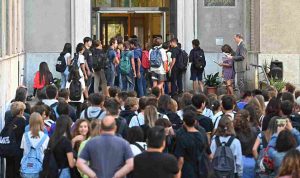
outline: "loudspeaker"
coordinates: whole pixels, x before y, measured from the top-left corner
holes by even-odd
[[[271,61],[270,70],[270,74],[272,78],[276,80],[281,80],[282,82],[283,78],[283,63],[281,61],[275,60],[276,61]]]

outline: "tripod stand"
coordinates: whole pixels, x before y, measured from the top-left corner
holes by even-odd
[[[263,84],[267,85],[268,86],[270,85],[270,81],[269,80],[266,72],[263,66],[262,65],[250,64],[250,66],[254,67],[257,72],[258,85],[261,90]],[[262,77],[260,77],[260,74],[262,74]]]

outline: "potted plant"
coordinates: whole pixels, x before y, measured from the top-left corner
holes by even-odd
[[[220,84],[221,83],[219,77],[219,72],[218,72],[214,74],[210,74],[206,76],[205,75],[205,79],[204,83],[207,88],[207,93],[210,94],[212,93],[217,94],[217,88]]]

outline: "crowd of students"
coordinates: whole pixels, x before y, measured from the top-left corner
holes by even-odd
[[[160,177],[164,178],[169,177],[195,178],[202,177],[241,177],[245,178],[264,177],[289,177],[296,178],[300,176],[299,152],[300,136],[299,130],[300,126],[300,91],[295,91],[295,87],[288,82],[282,92],[278,92],[275,88],[269,87],[265,90],[246,91],[240,100],[231,95],[224,94],[219,96],[212,94],[206,95],[202,93],[190,92],[185,92],[173,98],[165,94],[160,94],[160,87],[154,87],[151,93],[146,96],[138,98],[136,92],[126,92],[114,87],[108,88],[108,96],[94,92],[88,96],[88,102],[80,110],[70,105],[69,90],[64,88],[59,90],[53,85],[48,85],[45,90],[45,96],[39,95],[39,101],[31,106],[26,103],[27,88],[19,87],[9,109],[5,114],[5,126],[1,133],[1,140],[0,144],[1,156],[6,158],[6,177],[102,177],[106,178],[137,177]]]

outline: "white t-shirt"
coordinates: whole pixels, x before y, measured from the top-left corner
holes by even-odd
[[[140,126],[145,124],[144,119],[144,114],[143,113],[139,113],[137,116],[133,116],[130,122],[129,126],[130,128],[136,126]]]
[[[80,66],[81,64],[85,64],[84,56],[81,54],[79,54],[78,60],[78,64],[80,77],[82,77],[83,79],[84,75],[83,72]]]
[[[154,47],[156,50],[156,48],[160,48],[160,51],[162,55],[162,60],[163,62],[161,66],[157,68],[150,67],[150,71],[153,72],[157,73],[158,74],[166,74],[166,72],[164,68],[164,63],[168,60],[167,57],[166,50],[162,48],[161,47],[161,46],[156,47],[158,46]],[[153,51],[152,48],[149,52],[149,59],[150,61],[151,52]]]
[[[141,149],[136,146],[137,145],[131,144],[130,143],[130,147],[134,156],[138,155],[138,154],[142,153]],[[138,144],[146,150],[147,148],[147,144],[144,142],[135,142]]]
[[[78,101],[69,101],[72,102],[79,102],[83,103],[84,101],[83,90],[84,92],[85,86],[85,82],[83,77],[79,79],[80,83],[81,83],[82,91],[81,99]],[[66,87],[68,90],[70,87],[70,85],[72,81],[71,82],[67,82]]]
[[[66,65],[68,65],[68,60],[71,56],[71,54],[70,53],[66,53],[64,56]],[[69,70],[67,66],[64,72],[68,71]]]
[[[177,115],[179,116],[182,121],[183,119],[183,110],[179,110],[178,112],[177,110]]]
[[[29,138],[31,145],[35,148],[37,145],[41,140],[44,136],[44,132],[40,131],[39,132],[39,137],[32,138],[32,136],[31,131],[27,131],[29,132],[25,132],[23,135],[20,148],[24,150],[23,155],[24,156],[28,154],[30,150],[30,148],[26,141],[25,134],[29,134]],[[41,149],[42,155],[42,160],[44,157],[44,151],[47,147],[48,146],[49,138],[47,135],[46,138],[41,147],[36,149]]]

